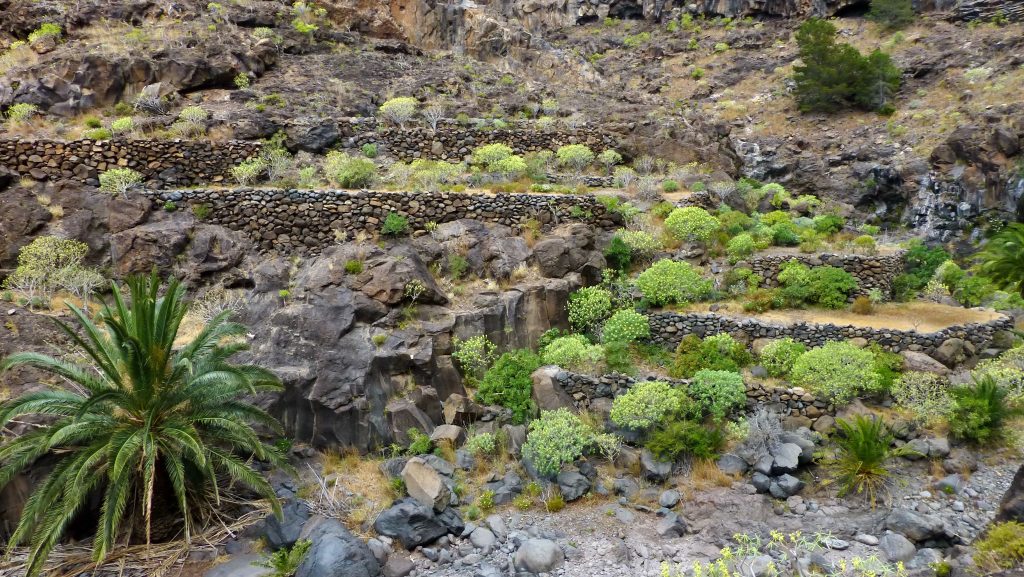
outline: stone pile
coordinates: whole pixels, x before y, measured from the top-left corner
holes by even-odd
[[[261,151],[261,143],[238,141],[221,142],[180,140],[138,140],[115,139],[102,141],[86,140],[71,141],[31,140],[0,140],[0,165],[37,180],[56,179],[72,179],[97,187],[99,174],[112,168],[130,168],[142,174],[148,183],[155,186],[186,186],[216,183],[230,180],[230,169]]]
[[[885,296],[891,295],[893,281],[904,269],[904,250],[891,254],[875,255],[842,254],[792,255],[766,254],[753,256],[744,263],[740,263],[735,266],[746,266],[764,279],[762,286],[769,287],[779,287],[778,276],[783,265],[794,259],[810,267],[829,266],[840,268],[851,274],[857,282],[858,287],[851,296],[865,295],[872,289],[878,288]]]
[[[892,352],[913,351],[933,355],[941,350],[941,346],[951,339],[958,339],[971,345],[975,350],[983,350],[997,332],[1013,329],[1013,321],[1009,317],[1001,316],[985,323],[972,323],[951,326],[937,332],[921,333],[914,331],[860,327],[849,325],[841,326],[829,323],[807,323],[779,324],[756,318],[740,318],[711,313],[678,313],[665,311],[648,315],[651,327],[652,341],[674,350],[683,337],[689,334],[701,336],[727,333],[751,340],[761,338],[776,339],[789,337],[810,347],[820,346],[829,341],[860,339],[875,343]]]
[[[426,230],[428,223],[441,223],[464,219],[469,219],[509,226],[518,234],[534,220],[543,230],[564,222],[579,222],[605,229],[615,228],[621,220],[618,214],[608,212],[592,195],[487,194],[238,188],[234,189],[198,189],[163,191],[150,190],[143,192],[161,207],[171,203],[178,209],[188,205],[204,205],[208,221],[248,234],[260,249],[281,253],[317,254],[323,247],[337,243],[340,239],[353,238],[358,231],[376,233],[380,231],[388,214],[393,212],[408,218],[409,233]]]

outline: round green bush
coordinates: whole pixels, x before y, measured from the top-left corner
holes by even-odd
[[[655,306],[673,303],[682,304],[697,301],[705,297],[711,292],[713,285],[711,281],[702,277],[698,270],[686,262],[679,262],[668,259],[663,259],[658,261],[639,275],[636,279],[636,285],[647,302]]]
[[[807,351],[806,346],[788,337],[772,341],[763,348],[760,355],[760,363],[772,377],[781,377],[788,374],[799,357]]]
[[[642,230],[637,230],[619,229],[616,233],[616,238],[620,238],[630,249],[633,256],[640,258],[648,257],[660,250],[663,245],[649,233]]]
[[[646,316],[631,309],[624,309],[616,312],[606,321],[602,331],[602,339],[603,343],[620,342],[628,343],[650,336],[650,324]]]
[[[722,419],[729,413],[744,406],[746,401],[746,388],[741,375],[732,371],[709,370],[701,370],[696,373],[687,390],[688,395],[703,411],[717,419]]]
[[[591,344],[583,335],[573,334],[554,339],[542,350],[541,359],[545,365],[555,365],[571,371],[588,371],[592,370],[603,361],[603,347]]]
[[[586,331],[608,316],[611,311],[612,292],[604,288],[596,286],[582,288],[571,294],[568,300],[567,306],[570,325],[577,331]]]
[[[734,264],[739,261],[749,256],[754,253],[756,246],[752,235],[748,233],[742,233],[733,238],[727,243],[726,250],[730,263]]]
[[[678,239],[684,241],[707,242],[711,237],[721,226],[719,220],[702,208],[690,206],[673,210],[665,221],[665,228]]]
[[[606,454],[614,452],[617,443],[613,435],[598,434],[577,415],[564,408],[553,411],[543,411],[540,418],[530,422],[527,439],[522,448],[522,456],[532,463],[536,470],[542,475],[550,477],[558,473],[563,464],[570,463],[582,456],[587,450],[596,447]]]
[[[847,342],[830,341],[821,347],[812,349],[800,356],[794,364],[790,372],[790,379],[793,385],[802,387],[817,395],[833,402],[838,406],[844,406],[860,394],[877,392],[880,385],[879,376],[875,370],[875,357],[871,351],[859,348]]]
[[[646,430],[653,426],[660,425],[666,418],[678,412],[682,409],[685,396],[682,391],[673,387],[667,383],[659,381],[644,381],[636,384],[625,393],[615,398],[610,415],[612,422],[620,427],[637,430]]]
[[[475,395],[475,401],[485,404],[497,404],[512,410],[514,421],[522,423],[534,410],[532,399],[532,374],[541,364],[540,358],[530,350],[521,349],[503,353],[485,374]]]

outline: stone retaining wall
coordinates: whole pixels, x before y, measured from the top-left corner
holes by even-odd
[[[592,195],[488,194],[237,188],[233,189],[193,189],[164,191],[150,190],[144,192],[160,207],[171,201],[178,210],[191,205],[206,205],[207,221],[247,233],[260,249],[282,253],[316,254],[323,247],[338,242],[340,238],[353,238],[358,231],[379,232],[388,213],[394,212],[408,217],[410,232],[425,230],[429,222],[442,223],[466,218],[508,226],[520,233],[528,221],[535,220],[543,228],[570,221],[582,222],[609,229],[619,226],[622,217],[607,211]]]
[[[122,167],[130,168],[142,173],[151,185],[183,186],[208,184],[231,180],[230,169],[250,157],[260,153],[260,143],[241,141],[219,142],[183,140],[138,140],[114,139],[101,141],[83,140],[65,142],[45,140],[0,140],[0,165],[37,180],[56,179],[74,179],[93,186],[98,186],[98,175],[108,169]]]
[[[339,128],[343,136],[341,143],[343,148],[358,149],[365,144],[376,144],[381,152],[406,161],[419,158],[435,160],[462,161],[476,147],[493,143],[507,144],[518,154],[556,149],[560,146],[570,144],[585,144],[598,153],[608,148],[616,148],[616,139],[589,127],[570,131],[564,130],[547,131],[521,128],[494,130],[483,130],[455,125],[439,125],[436,132],[427,127],[415,126],[402,129],[391,127],[380,127],[373,123],[350,120],[340,120]]]
[[[773,387],[763,383],[747,382],[747,410],[751,411],[764,404],[784,417],[806,418],[810,420],[809,426],[822,416],[836,414],[833,406],[800,388]],[[578,408],[589,409],[593,400],[605,398],[610,399],[623,393],[635,384],[637,380],[626,375],[614,373],[597,377],[560,370],[555,379],[565,392],[572,396]],[[685,380],[662,379],[668,383],[685,388],[690,383]]]
[[[873,288],[879,288],[885,296],[891,296],[892,285],[894,278],[903,272],[905,251],[899,251],[895,253],[882,255],[832,254],[827,253],[817,254],[780,255],[776,254],[755,255],[746,260],[746,265],[764,278],[762,286],[775,287],[779,285],[778,278],[782,265],[792,260],[797,260],[811,267],[820,266],[832,266],[843,269],[852,275],[858,281],[858,287],[852,296],[866,295]]]
[[[985,323],[974,323],[952,326],[937,332],[930,333],[862,327],[809,323],[803,322],[785,325],[754,318],[739,318],[710,313],[693,313],[657,312],[648,316],[651,325],[652,341],[672,349],[689,333],[700,336],[729,333],[744,340],[790,337],[810,347],[820,346],[827,342],[860,338],[876,343],[893,352],[908,350],[930,354],[948,338],[959,338],[970,342],[979,350],[985,349],[996,331],[1013,329],[1013,320],[1005,316]]]

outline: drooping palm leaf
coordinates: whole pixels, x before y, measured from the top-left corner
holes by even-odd
[[[984,249],[977,256],[982,274],[990,279],[1000,287],[1015,291],[1024,297],[1024,223],[1012,223],[989,240]]]
[[[129,278],[127,296],[115,284],[112,304],[104,307],[95,321],[71,304],[75,327],[57,321],[87,362],[78,364],[35,353],[17,353],[0,362],[0,372],[16,366],[32,366],[63,378],[73,385],[70,390],[48,390],[27,394],[0,404],[0,428],[23,415],[49,416],[50,424],[0,444],[0,488],[42,456],[53,454],[57,465],[27,500],[22,516],[8,547],[29,546],[28,577],[39,574],[50,551],[58,544],[67,528],[97,491],[103,499],[93,547],[94,557],[99,562],[117,545],[132,538],[132,519],[140,519],[148,543],[154,516],[166,512],[153,510],[160,478],[166,480],[169,501],[177,506],[186,539],[191,536],[202,513],[219,501],[219,481],[242,484],[270,502],[275,513],[281,513],[271,485],[249,464],[252,458],[290,469],[281,452],[260,440],[252,425],[259,424],[280,432],[280,426],[272,416],[245,401],[247,395],[281,388],[276,376],[257,366],[230,364],[230,357],[245,348],[243,326],[229,322],[226,313],[212,319],[194,339],[177,350],[173,345],[188,307],[180,283],[171,280],[161,296],[161,283],[157,276]]]

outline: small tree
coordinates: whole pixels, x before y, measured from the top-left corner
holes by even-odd
[[[431,130],[436,132],[438,122],[443,119],[446,112],[444,106],[439,103],[432,103],[423,109],[422,115],[431,128]]]
[[[139,184],[143,182],[143,176],[135,170],[128,168],[117,168],[108,170],[99,175],[100,190],[112,194],[120,194],[124,197],[127,197],[127,192]]]
[[[580,172],[594,161],[595,156],[589,147],[579,144],[572,144],[559,147],[556,152],[556,156],[560,165],[567,167],[576,172]]]
[[[412,97],[399,97],[388,100],[380,106],[379,113],[387,119],[400,127],[404,127],[404,123],[411,119],[415,115],[418,105],[418,101]]]
[[[885,28],[890,29],[897,29],[902,28],[910,24],[914,18],[914,12],[911,0],[871,0],[868,17]]]
[[[621,163],[623,159],[621,155],[616,151],[612,149],[606,149],[597,156],[597,161],[603,165],[604,165],[607,173],[611,174],[613,167]]]

